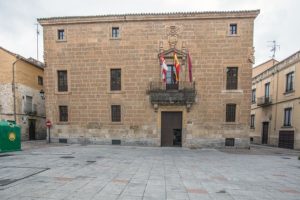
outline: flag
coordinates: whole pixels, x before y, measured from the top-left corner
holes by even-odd
[[[189,81],[192,82],[192,63],[189,51],[188,52],[188,65],[189,77]]]
[[[160,58],[161,66],[161,75],[163,82],[166,82],[166,75],[168,68],[167,66],[163,55],[162,54]]]
[[[174,64],[176,72],[175,74],[176,76],[176,82],[180,81],[179,80],[180,66],[180,64],[177,57],[176,53],[174,51]]]

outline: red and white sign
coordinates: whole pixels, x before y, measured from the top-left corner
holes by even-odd
[[[48,120],[46,121],[46,125],[49,129],[52,125],[52,124],[50,120]]]

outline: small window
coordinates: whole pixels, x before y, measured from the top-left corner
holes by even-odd
[[[252,89],[252,93],[251,100],[252,104],[255,104],[256,102],[256,89]]]
[[[233,90],[237,89],[238,85],[238,68],[236,67],[227,67],[227,76],[226,89],[229,90]]]
[[[255,116],[253,113],[250,118],[250,128],[254,129],[255,127]]]
[[[121,90],[121,69],[111,69],[111,91],[117,91]]]
[[[286,77],[286,92],[290,92],[293,91],[294,88],[293,87],[294,72],[291,72],[287,74]]]
[[[57,33],[58,33],[58,40],[64,40],[65,39],[64,30],[65,29],[59,29]]]
[[[291,122],[292,108],[285,108],[284,111],[284,126],[289,127],[291,126]]]
[[[67,72],[66,70],[61,70],[57,72],[58,78],[57,77],[58,81],[58,91],[60,92],[64,92],[68,91],[68,87]]]
[[[59,121],[62,122],[68,122],[68,106],[59,106]]]
[[[119,105],[112,105],[111,108],[111,112],[112,122],[121,122],[121,106]]]
[[[38,85],[44,86],[43,85],[43,77],[39,76],[38,77]]]
[[[235,138],[225,138],[225,146],[234,146],[235,144]]]
[[[265,97],[266,99],[270,97],[270,82],[269,82],[265,84]]]
[[[237,24],[230,24],[230,35],[237,35]]]
[[[119,27],[112,27],[112,38],[119,38],[119,32],[120,34],[119,30]]]
[[[226,107],[226,122],[235,122],[236,114],[236,104],[227,104]]]

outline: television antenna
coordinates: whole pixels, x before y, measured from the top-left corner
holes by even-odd
[[[276,42],[276,40],[272,40],[274,41],[268,41],[269,43],[273,43],[267,47],[270,47],[272,49],[269,51],[273,52],[272,57],[272,59],[274,59],[276,55],[277,50],[280,50],[280,44],[279,46]]]

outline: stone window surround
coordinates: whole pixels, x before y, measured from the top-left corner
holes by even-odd
[[[227,25],[227,37],[239,37],[240,35],[240,30],[242,29],[239,28],[240,26],[239,22],[235,21],[230,21],[232,22],[228,22]],[[231,34],[230,31],[230,25],[232,24],[236,24],[237,26],[237,34]]]
[[[58,26],[55,30],[55,36],[56,42],[67,42],[67,38],[68,32],[67,28],[63,26]],[[62,40],[58,39],[58,31],[60,30],[64,30],[64,39]]]
[[[109,39],[112,40],[121,40],[122,34],[122,28],[120,24],[113,24],[109,26]],[[119,28],[119,37],[116,38],[112,37],[112,29],[114,28]]]
[[[109,113],[108,117],[109,115],[109,124],[114,125],[122,125],[124,124],[124,120],[125,114],[124,116],[125,111],[125,107],[123,103],[117,100],[112,100],[108,106],[109,106],[108,109]],[[120,111],[121,113],[121,121],[117,122],[113,122],[112,120],[112,116],[111,112],[112,114],[111,106],[114,105],[120,105],[121,109]]]
[[[124,77],[125,69],[123,66],[117,66],[115,67],[106,67],[107,79],[107,93],[110,94],[120,94],[125,93],[124,88],[124,79],[125,81]],[[110,84],[111,78],[111,69],[121,69],[121,90],[111,90],[111,84],[110,86],[111,82]]]
[[[71,92],[71,84],[70,67],[60,67],[62,68],[57,68],[53,70],[53,74],[55,83],[55,94],[60,95],[70,94]],[[58,71],[62,71],[63,70],[67,71],[67,79],[68,87],[68,91],[66,91],[62,92],[58,91]]]
[[[240,103],[239,101],[241,100],[227,100],[223,102],[223,107],[222,111],[224,112],[222,112],[223,118],[223,124],[226,125],[236,125],[240,124],[239,119],[241,114],[240,111]],[[236,109],[235,122],[226,122],[226,105],[228,104],[236,104]]]
[[[71,120],[71,114],[70,116],[71,111],[70,113],[71,110],[69,104],[70,103],[58,103],[58,105],[56,107],[56,114],[57,112],[56,117],[57,117],[56,120],[56,124],[61,125],[69,125]],[[67,106],[68,110],[68,121],[64,122],[66,121],[60,121],[60,117],[59,106]]]
[[[240,67],[236,64],[228,64],[230,65],[225,65],[223,68],[223,77],[222,75],[223,79],[223,85],[221,93],[243,93],[243,91],[240,87],[241,80],[240,76],[242,68]],[[238,74],[237,85],[237,89],[229,90],[226,89],[227,79],[227,68],[229,67],[236,67],[238,68],[238,72],[237,76]]]
[[[285,79],[283,86],[284,87],[283,89],[284,93],[282,93],[286,96],[289,96],[295,93],[295,86],[296,88],[295,80],[297,80],[296,77],[296,67],[294,66],[292,66],[290,67],[286,69],[285,69],[284,73]],[[287,81],[286,83],[287,74],[291,73],[292,71],[293,73],[293,90],[286,92],[286,85]]]
[[[282,123],[282,127],[280,128],[292,128],[293,126],[293,115],[294,111],[293,113],[294,109],[293,106],[291,106],[285,105],[283,108],[283,112]],[[285,126],[285,110],[287,109],[291,109],[290,122],[290,126]]]

